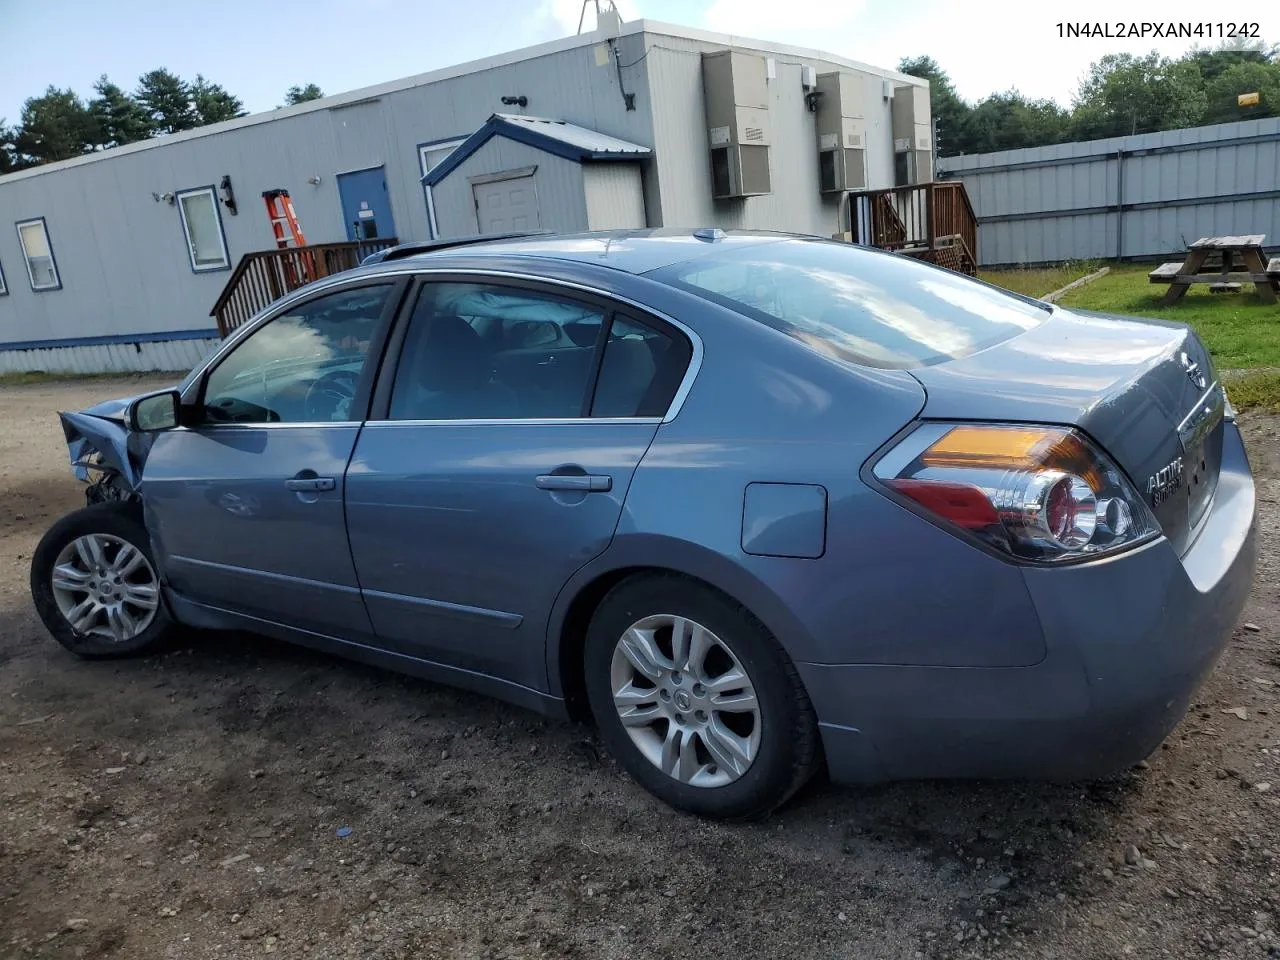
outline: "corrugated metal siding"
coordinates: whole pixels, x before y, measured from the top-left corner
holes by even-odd
[[[642,178],[639,165],[633,162],[602,162],[583,164],[582,169],[585,194],[587,229],[622,229],[646,226]]]
[[[979,261],[985,265],[1046,262],[1073,259],[1178,255],[1199,236],[1266,233],[1270,244],[1280,243],[1280,118],[1242,122],[1030,149],[940,159],[939,166],[946,176],[963,180],[979,218]],[[1131,204],[1151,206],[1128,209]]]
[[[651,178],[659,197],[648,196],[650,222],[656,225],[775,229],[830,236],[838,230],[839,203],[819,193],[817,136],[814,115],[806,108],[801,80],[801,66],[810,64],[819,72],[848,68],[819,59],[776,57],[777,78],[769,83],[771,194],[732,201],[714,201],[711,196],[710,154],[701,71],[701,52],[724,48],[714,44],[665,36],[652,36],[645,62],[652,101],[667,106],[654,114],[655,177]],[[893,145],[890,104],[882,95],[883,74],[861,73],[867,144],[867,188],[893,186]],[[751,50],[747,40],[738,48]]]
[[[153,200],[152,195],[217,183],[229,173],[238,203],[238,216],[221,210],[232,265],[245,253],[275,245],[260,197],[263,189],[288,188],[307,239],[313,243],[346,239],[335,175],[351,170],[384,164],[397,235],[404,240],[429,238],[417,147],[419,143],[470,134],[501,107],[503,94],[524,93],[539,112],[642,145],[652,144],[650,106],[642,65],[623,70],[625,82],[636,91],[636,110],[626,111],[614,63],[597,66],[593,47],[585,45],[381,95],[373,99],[186,138],[147,149],[132,150],[36,175],[0,178],[0,258],[10,293],[0,297],[0,352],[6,342],[197,329],[210,326],[209,312],[230,272],[192,274],[177,207]],[[13,221],[45,216],[64,289],[36,294],[29,288]],[[644,53],[643,35],[622,36],[616,46],[625,64]],[[312,175],[321,177],[318,187],[306,183]]]
[[[239,207],[238,216],[220,209],[232,265],[247,252],[271,248],[274,240],[260,200],[263,189],[288,188],[309,242],[345,239],[336,174],[383,165],[398,237],[405,241],[429,237],[417,144],[468,135],[502,107],[503,95],[525,94],[532,112],[656,149],[656,157],[640,165],[645,210],[650,225],[712,225],[784,229],[828,235],[837,230],[838,203],[819,194],[814,115],[805,107],[799,69],[807,63],[820,71],[851,68],[795,48],[774,54],[778,76],[770,84],[772,195],[718,204],[710,200],[709,148],[703,111],[700,51],[725,48],[713,36],[694,31],[687,37],[654,32],[625,34],[613,44],[624,67],[597,58],[598,41],[584,37],[580,46],[538,50],[522,61],[493,63],[473,72],[391,84],[324,108],[289,108],[271,120],[234,121],[221,129],[189,133],[143,148],[134,146],[53,169],[0,178],[0,258],[11,293],[0,298],[0,351],[13,342],[201,329],[210,326],[209,312],[230,271],[192,274],[177,208],[151,196],[217,183],[229,174]],[[544,226],[585,227],[589,218],[580,166],[539,153],[539,192]],[[117,348],[82,346],[4,354],[5,369],[45,369],[54,354],[106,369],[151,369],[143,359],[169,347]],[[893,166],[889,108],[880,91],[884,73],[864,70],[869,186],[890,186]],[[27,282],[13,220],[45,216],[63,284],[60,291],[32,293]],[[769,56],[749,41],[732,40],[737,47]],[[458,170],[465,199],[471,202],[466,170]],[[446,217],[453,233],[459,232],[456,207]],[[634,95],[634,110],[625,108],[624,92]]]
[[[120,344],[0,351],[0,374],[22,372],[78,373],[82,374],[118,372],[188,372],[222,343],[215,338],[206,340],[181,340],[134,344]]]
[[[536,167],[534,178],[540,220],[539,228],[577,232],[587,228],[587,211],[583,185],[583,167],[579,163],[547,153],[534,147],[498,136],[491,139],[432,188],[440,237],[469,236],[479,232],[473,191],[468,177]]]

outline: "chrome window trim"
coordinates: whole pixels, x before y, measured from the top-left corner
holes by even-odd
[[[362,421],[309,421],[287,422],[255,422],[215,423],[203,425],[196,427],[180,426],[164,432],[182,431],[206,433],[212,431],[253,429],[266,428],[272,429],[336,427],[358,428],[362,426]]]
[[[624,305],[667,322],[688,337],[692,350],[688,367],[665,415],[660,418],[611,418],[632,422],[652,420],[661,423],[669,423],[678,416],[700,370],[705,355],[702,338],[684,323],[644,303],[582,283],[509,270],[487,270],[475,268],[425,267],[407,267],[355,277],[338,275],[313,282],[286,295],[257,317],[244,324],[217,350],[189,374],[189,381],[183,392],[184,401],[189,391],[196,390],[206,371],[261,325],[280,315],[298,301],[342,285],[374,282],[385,277],[452,275],[502,278],[554,286],[589,294]],[[546,422],[524,419],[455,421],[413,421],[369,420],[369,424],[396,423],[519,423]],[[569,418],[564,422],[591,422],[593,418]],[[265,424],[245,424],[245,426],[261,426]]]
[[[420,426],[508,425],[565,425],[588,424],[642,424],[657,425],[664,421],[659,417],[601,417],[597,418],[569,417],[565,418],[474,418],[447,420],[432,420],[414,419],[402,420],[259,422],[217,423],[197,427],[179,426],[163,432],[186,431],[202,432],[267,428],[272,429],[335,427],[360,428]]]
[[[445,420],[435,419],[375,420],[366,421],[365,426],[369,428],[415,426],[488,425],[535,425],[624,424],[622,423],[656,425],[665,421],[659,417],[568,417],[564,418],[480,418]]]

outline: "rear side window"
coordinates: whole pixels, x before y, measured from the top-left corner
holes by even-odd
[[[602,306],[508,285],[442,281],[423,284],[408,324],[391,392],[389,415],[391,420],[506,420],[651,417],[665,415],[687,368],[692,348],[682,336]]]
[[[555,419],[581,417],[595,366],[596,348],[605,318],[603,311],[590,305],[507,286],[472,283],[424,283],[407,329],[391,395],[390,418],[394,420]]]
[[[1049,307],[962,275],[905,257],[877,252],[842,243],[794,240],[734,247],[657,272],[655,276],[728,307],[780,331],[835,359],[874,367],[908,369],[959,358],[1002,342],[1040,324],[1049,316]]]
[[[666,414],[687,368],[691,352],[688,343],[682,338],[659,331],[652,326],[621,314],[615,314],[611,324],[591,409],[592,417],[660,417]]]

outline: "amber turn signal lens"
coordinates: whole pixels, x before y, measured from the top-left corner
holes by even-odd
[[[1064,428],[958,426],[951,429],[921,455],[921,463],[931,467],[975,467],[1016,470],[1041,469],[1056,469],[1081,477],[1096,492],[1100,490],[1103,482],[1093,458],[1074,432]]]

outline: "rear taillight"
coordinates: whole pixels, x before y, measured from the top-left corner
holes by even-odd
[[[1013,425],[942,424],[928,423],[915,430],[876,464],[874,474],[883,485],[901,496],[909,506],[1016,558],[1040,562],[1053,562],[1097,556],[1146,540],[1160,532],[1157,521],[1120,470],[1082,434],[1069,428]]]

